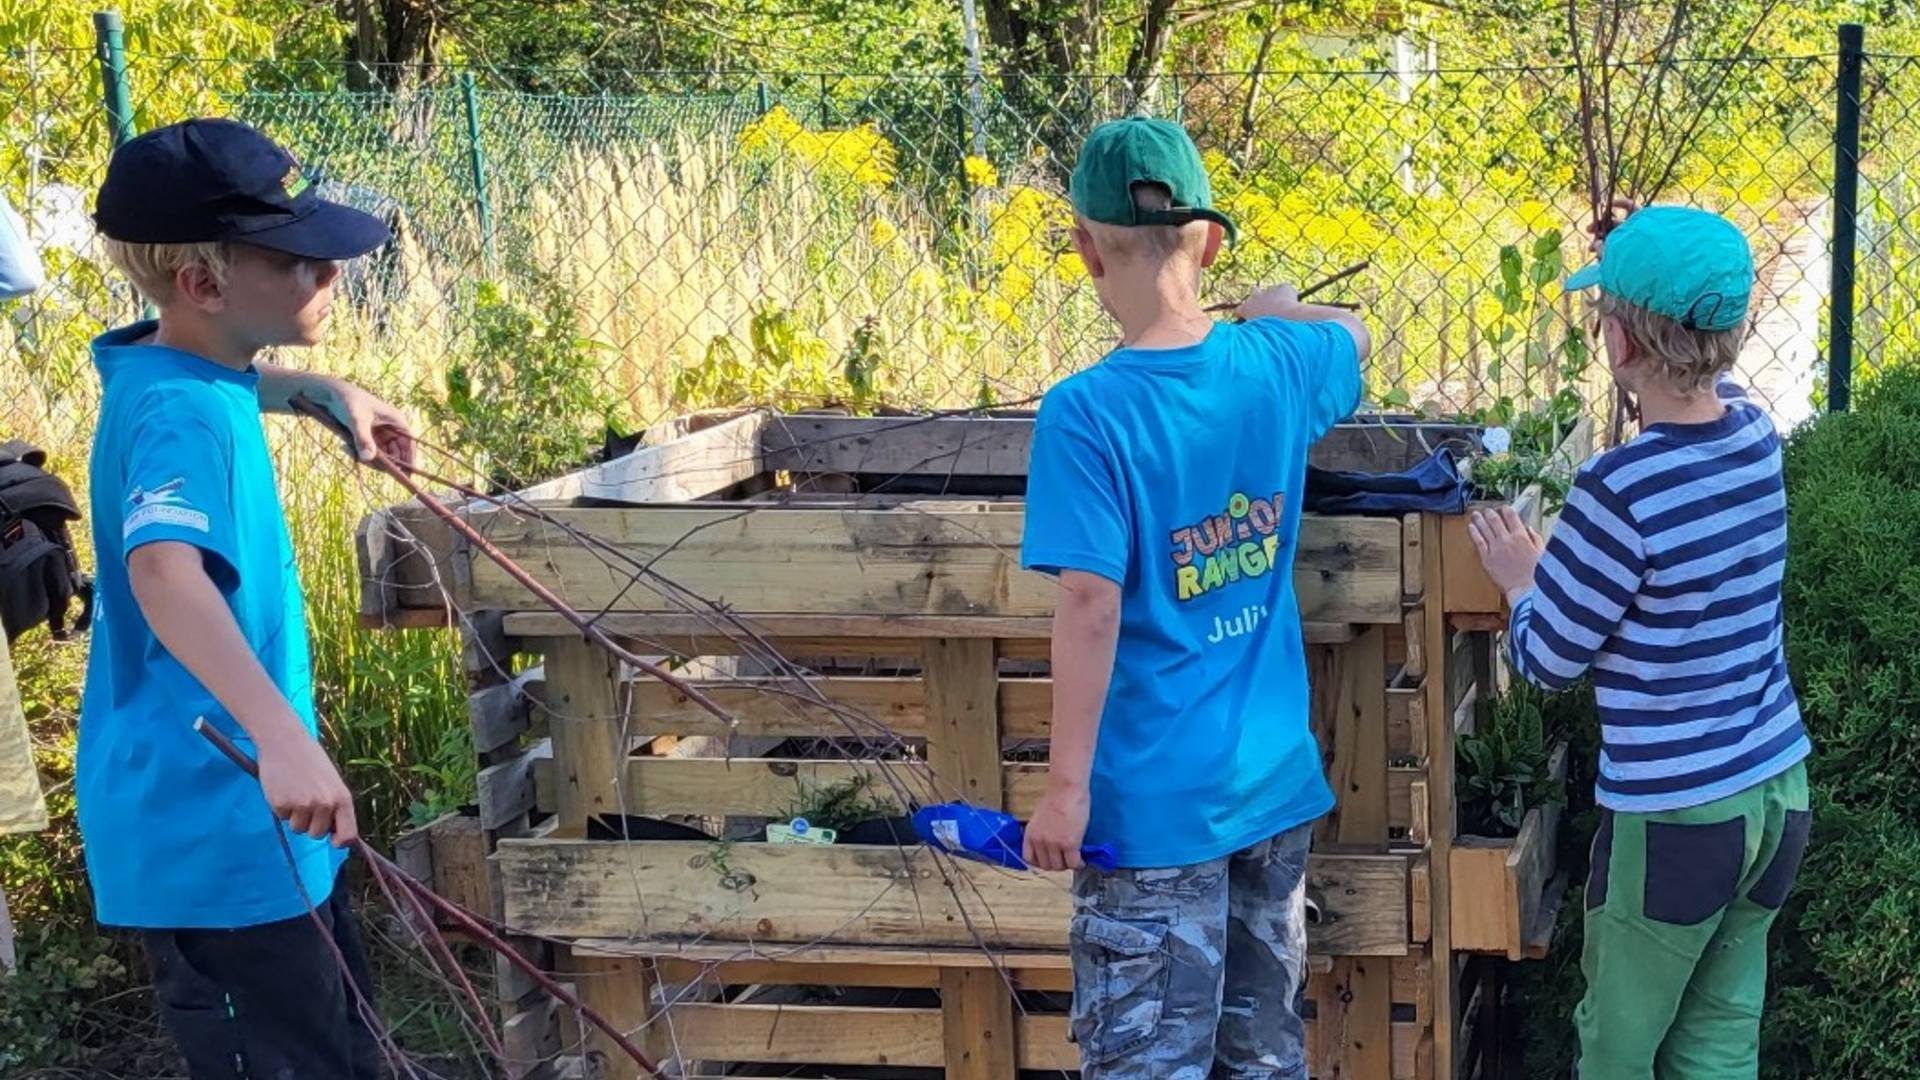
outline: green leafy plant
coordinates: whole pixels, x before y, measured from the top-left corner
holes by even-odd
[[[682,369],[674,376],[674,403],[683,408],[706,408],[743,405],[790,409],[839,404],[855,412],[870,412],[887,390],[886,377],[891,368],[887,341],[877,315],[860,320],[836,362],[828,341],[804,325],[794,310],[766,305],[753,314],[745,347],[733,334],[716,335],[708,344],[700,362]]]
[[[872,773],[859,773],[844,780],[829,784],[817,785],[801,782],[801,795],[783,811],[784,818],[804,817],[813,828],[824,828],[842,831],[860,823],[897,814],[899,810],[894,800],[886,796],[873,794],[875,779]]]
[[[1548,774],[1549,758],[1557,732],[1548,720],[1547,695],[1523,682],[1516,682],[1511,689],[1493,700],[1472,733],[1456,740],[1456,785],[1459,825],[1464,834],[1503,838],[1516,835],[1528,809],[1562,800],[1563,792]]]
[[[1857,394],[1852,413],[1825,415],[1790,438],[1785,455],[1788,551],[1782,592],[1790,669],[1815,752],[1808,762],[1815,829],[1792,897],[1776,923],[1763,1060],[1765,1077],[1913,1077],[1920,1054],[1920,942],[1912,930],[1913,913],[1920,910],[1920,626],[1920,417],[1920,365],[1910,359],[1889,367]]]
[[[447,431],[455,452],[485,470],[487,482],[497,491],[523,487],[584,463],[607,427],[622,427],[601,366],[607,347],[581,333],[572,297],[557,278],[535,274],[524,291],[511,291],[489,282],[479,285],[472,305],[473,345],[470,353],[449,363],[444,374],[444,396],[424,396],[422,406],[432,420]]]

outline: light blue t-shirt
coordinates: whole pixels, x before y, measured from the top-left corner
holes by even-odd
[[[197,547],[254,654],[310,731],[316,728],[304,600],[260,417],[256,371],[235,371],[195,355],[159,346],[134,344],[155,329],[151,321],[105,334],[93,343],[104,392],[90,467],[91,524],[97,559],[96,610],[79,731],[76,789],[77,813],[100,923],[113,926],[152,928],[235,928],[296,917],[307,907],[276,833],[277,826],[261,788],[192,729],[202,715],[254,757],[259,750],[215,699],[155,638],[130,589],[126,557],[144,543],[177,540]],[[300,881],[316,903],[328,896],[345,854],[326,841],[288,834]]]
[[[1036,420],[1029,469],[1022,565],[1052,574],[1069,568],[1106,577],[1123,587],[1118,646],[1093,764],[1088,844],[1113,844],[1124,867],[1188,866],[1227,855],[1326,813],[1334,803],[1310,727],[1304,646],[1292,576],[1308,447],[1356,407],[1362,389],[1355,342],[1339,324],[1263,320],[1217,325],[1201,343],[1174,350],[1118,349],[1094,367],[1059,382],[1045,397]]]

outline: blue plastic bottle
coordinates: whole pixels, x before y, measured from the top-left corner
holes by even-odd
[[[1024,845],[1024,825],[1011,815],[958,802],[920,808],[913,814],[912,823],[922,841],[943,852],[1016,870],[1029,869],[1022,856]],[[1088,865],[1104,871],[1117,869],[1117,855],[1109,844],[1082,846],[1080,855]]]

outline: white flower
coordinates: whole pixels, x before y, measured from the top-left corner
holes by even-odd
[[[1501,454],[1507,452],[1511,446],[1511,433],[1503,427],[1491,427],[1484,430],[1482,440],[1483,447],[1488,454]]]

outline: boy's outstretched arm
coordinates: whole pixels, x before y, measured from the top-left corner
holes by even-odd
[[[1371,335],[1364,322],[1351,312],[1338,308],[1304,302],[1299,299],[1297,290],[1292,285],[1275,285],[1254,294],[1241,304],[1237,313],[1244,319],[1271,317],[1294,322],[1333,322],[1345,328],[1353,339],[1358,361],[1364,363],[1371,353]]]
[[[1089,817],[1091,769],[1102,715],[1112,673],[1119,628],[1121,585],[1097,574],[1066,569],[1062,573],[1052,632],[1053,700],[1049,766],[1046,793],[1026,829],[1024,857],[1030,866],[1045,870],[1078,869],[1082,864],[1080,853]]]
[[[351,794],[335,767],[253,654],[217,585],[208,574],[201,549],[180,541],[157,541],[135,548],[127,557],[131,589],[157,640],[235,717],[257,746],[261,783],[272,811],[299,832],[318,839],[331,832],[335,847],[348,846],[358,835]]]
[[[353,432],[360,461],[371,461],[376,448],[383,451],[403,468],[411,468],[415,458],[414,436],[407,418],[400,410],[375,395],[343,379],[266,364],[258,364],[261,411],[275,413],[291,412],[291,399],[302,394],[324,407]]]
[[[1561,690],[1584,676],[1617,629],[1638,591],[1646,567],[1643,544],[1624,502],[1589,471],[1576,477],[1551,541],[1546,543],[1509,508],[1475,512],[1468,529],[1490,578],[1506,595],[1512,610],[1508,642],[1511,661],[1526,679],[1549,690]]]

